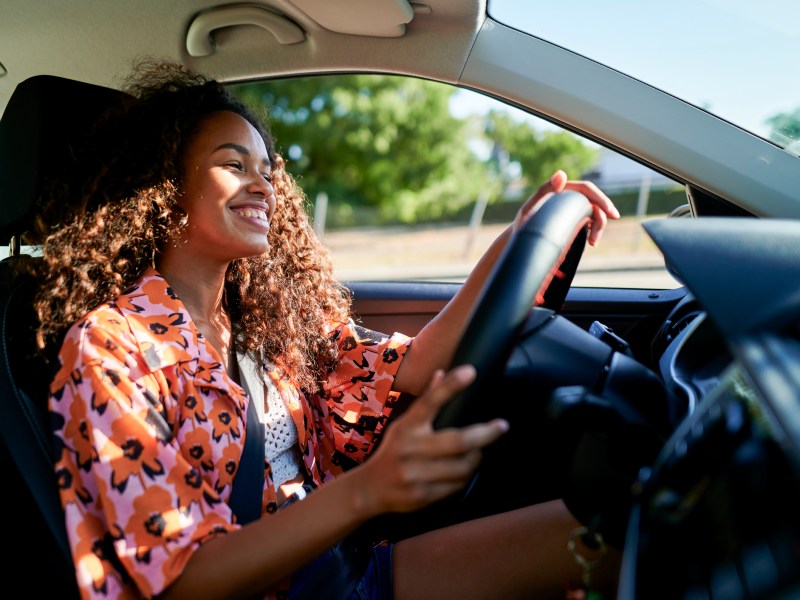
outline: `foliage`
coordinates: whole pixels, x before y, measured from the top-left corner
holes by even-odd
[[[800,108],[796,108],[793,112],[787,113],[779,113],[767,119],[766,122],[769,127],[771,132],[770,139],[778,144],[782,147],[787,147],[790,143],[800,141]]]
[[[558,169],[562,169],[572,178],[578,178],[594,163],[597,157],[596,151],[583,143],[580,139],[568,132],[562,130],[552,131],[538,131],[526,123],[517,122],[509,113],[493,110],[486,115],[484,134],[494,145],[494,154],[499,161],[519,164],[521,180],[532,191],[545,181]]]
[[[297,178],[309,198],[313,200],[319,192],[326,192],[332,203],[376,208],[382,218],[409,221],[422,214],[457,208],[471,200],[471,191],[481,184],[482,171],[475,156],[468,151],[463,124],[449,115],[450,88],[417,79],[388,76],[347,75],[270,81],[238,87],[238,93],[246,100],[264,102],[271,112],[271,126],[280,151],[287,159],[289,169]]]
[[[593,151],[567,132],[539,132],[501,112],[493,112],[479,120],[454,118],[449,111],[450,100],[457,88],[440,83],[400,76],[356,74],[285,79],[237,85],[231,89],[246,102],[266,105],[270,115],[270,125],[280,152],[311,202],[323,191],[330,198],[328,223],[333,215],[341,225],[363,224],[364,214],[377,223],[437,220],[469,209],[480,193],[489,193],[489,202],[499,201],[510,183],[536,187],[558,168],[565,168],[570,176],[579,176],[593,160]],[[488,161],[474,151],[476,140],[496,149]]]

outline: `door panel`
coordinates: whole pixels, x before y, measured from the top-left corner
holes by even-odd
[[[651,366],[650,344],[672,308],[686,295],[685,289],[656,290],[590,288],[572,288],[569,292],[561,314],[587,331],[594,320],[599,321],[611,329],[630,344],[635,357],[646,365]],[[398,331],[414,337],[440,311],[459,289],[459,283],[397,282],[349,282],[348,287],[353,291],[353,308],[357,317],[365,327],[386,333]]]

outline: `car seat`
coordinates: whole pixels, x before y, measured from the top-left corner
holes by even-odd
[[[38,260],[34,255],[22,255],[23,243],[32,248],[41,242],[32,226],[37,219],[51,227],[56,216],[42,213],[38,199],[45,188],[67,170],[80,168],[81,137],[103,112],[131,97],[113,89],[42,74],[18,84],[0,120],[0,243],[9,246],[11,254],[0,262],[0,467],[6,479],[4,505],[6,517],[3,535],[17,545],[1,563],[6,582],[28,573],[34,576],[19,584],[29,596],[40,597],[79,598],[79,594],[59,497],[52,453],[47,401],[49,384],[57,367],[35,351],[37,320],[33,306],[36,284],[29,270],[17,269],[19,263]],[[333,558],[298,596],[298,600],[325,596],[332,600],[348,597],[360,578],[370,553],[360,551],[363,540],[354,540],[338,546]]]
[[[10,255],[0,262],[0,466],[3,477],[4,512],[3,537],[11,543],[2,562],[5,582],[15,581],[25,595],[38,596],[78,597],[74,570],[66,535],[53,465],[47,411],[47,392],[54,366],[35,351],[36,316],[33,307],[35,280],[17,267],[23,261],[22,242],[34,248],[40,242],[33,231],[34,219],[39,218],[47,222],[48,214],[39,214],[37,199],[52,178],[81,159],[75,152],[78,140],[100,113],[128,95],[112,89],[48,75],[40,75],[25,80],[16,87],[0,120],[0,245],[8,245]],[[24,260],[37,261],[34,252]]]

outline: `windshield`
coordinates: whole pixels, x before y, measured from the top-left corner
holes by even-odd
[[[766,0],[762,2],[739,0],[674,0],[668,3],[643,2],[639,0],[567,0],[563,2],[537,2],[533,0],[488,0],[488,12],[493,19],[576,52],[661,89],[796,153],[800,150],[800,78],[796,77],[800,48],[800,4],[795,0]]]

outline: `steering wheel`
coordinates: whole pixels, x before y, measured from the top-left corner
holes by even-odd
[[[546,341],[545,349],[549,349],[549,338],[538,329],[527,331],[526,327],[536,306],[558,311],[561,307],[584,249],[593,211],[588,199],[576,192],[569,191],[553,195],[537,207],[534,212],[512,236],[488,278],[481,295],[477,300],[455,352],[450,368],[469,363],[476,369],[476,378],[470,387],[451,398],[434,420],[435,429],[456,428],[487,420],[501,415],[504,403],[491,400],[496,393],[498,379],[504,376],[507,364],[520,339]],[[462,510],[467,499],[480,495],[475,486],[480,469],[465,490],[417,512],[384,515],[363,526],[353,537],[364,545],[375,539],[400,539],[454,522],[465,514]],[[595,409],[590,415],[614,422],[619,411],[612,406],[604,410]],[[635,384],[652,382],[635,368],[630,369],[635,376],[625,379]],[[577,341],[606,345],[581,329],[584,338]],[[582,410],[563,410],[582,418],[584,410],[574,401],[567,409],[577,407]],[[507,490],[493,488],[490,492],[493,496],[502,495]],[[620,419],[619,429],[629,425],[629,420]],[[584,513],[594,517],[594,507],[590,506]],[[514,481],[504,481],[502,485],[514,488]],[[652,385],[646,389],[657,392]],[[633,411],[635,419],[640,413]]]
[[[476,378],[468,388],[452,398],[434,419],[434,428],[460,427],[492,418],[502,408],[501,403],[485,401],[492,396],[491,384],[497,381],[534,306],[545,306],[554,310],[560,309],[585,246],[592,209],[588,199],[576,192],[564,192],[553,195],[539,205],[525,223],[513,235],[496,263],[472,312],[451,363],[451,368],[463,364],[472,364],[476,370]],[[360,530],[365,539],[388,535],[388,539],[397,539],[451,522],[459,514],[466,500],[474,496],[477,473],[465,490],[411,515],[403,514],[384,515]]]
[[[560,308],[585,245],[586,233],[593,211],[588,200],[577,192],[568,191],[555,194],[538,206],[522,227],[515,232],[494,267],[472,312],[451,363],[451,368],[465,364],[472,364],[476,370],[476,378],[471,386],[452,398],[442,409],[434,422],[434,428],[461,427],[495,417],[499,404],[485,401],[492,396],[491,386],[503,369],[533,306],[543,306],[549,295],[551,308]],[[554,288],[558,295],[552,295],[549,288]]]
[[[627,519],[627,503],[630,499],[629,478],[658,451],[675,426],[675,401],[656,376],[633,359],[617,352],[610,356],[601,396],[595,396],[593,389],[570,384],[555,391],[547,404],[546,418],[562,445],[547,459],[550,464],[566,457],[563,497],[570,511],[582,522],[589,523],[619,548]],[[592,207],[584,196],[575,192],[566,192],[550,196],[512,237],[494,268],[475,306],[456,350],[450,368],[469,363],[476,368],[476,378],[472,385],[451,399],[442,409],[434,421],[434,428],[461,427],[500,416],[509,417],[507,403],[496,401],[499,379],[504,376],[509,358],[528,328],[533,306],[544,306],[549,295],[552,310],[560,309],[585,245]],[[433,518],[453,515],[463,510],[466,500],[475,496],[480,467],[465,490],[447,499],[432,511]],[[496,480],[489,488],[490,495],[498,495],[498,486],[509,485],[500,495],[506,495],[513,490],[513,482]],[[530,342],[543,334],[540,328],[526,334],[527,353],[532,349]],[[588,332],[583,342],[597,341]]]

